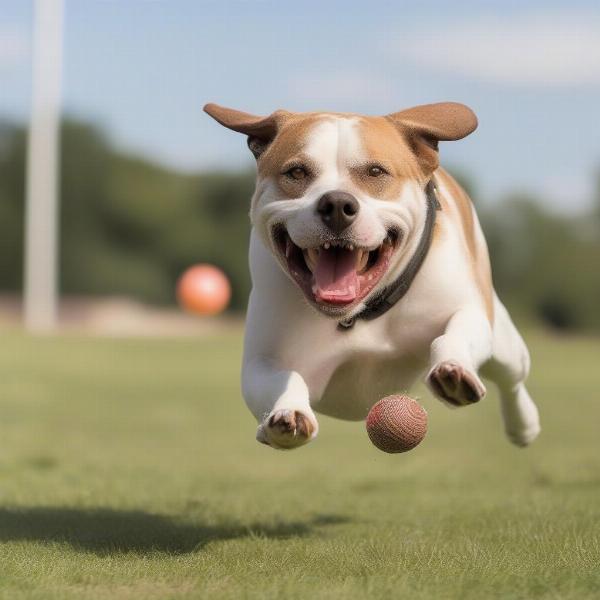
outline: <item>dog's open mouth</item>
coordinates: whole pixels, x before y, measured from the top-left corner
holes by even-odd
[[[364,299],[380,280],[386,271],[391,257],[397,245],[398,233],[391,230],[381,245],[374,249],[360,248],[345,240],[334,240],[323,243],[320,247],[302,249],[293,242],[284,228],[278,228],[273,235],[278,249],[292,277],[310,300],[323,307],[345,308]]]

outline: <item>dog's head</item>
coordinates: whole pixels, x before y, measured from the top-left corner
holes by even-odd
[[[463,104],[442,103],[417,107],[381,117],[334,113],[296,113],[280,110],[264,118],[211,104],[203,109],[221,124],[248,136],[248,146],[257,160],[258,176],[250,213],[252,223],[289,277],[297,284],[311,304],[329,316],[347,318],[360,311],[368,299],[393,280],[420,232],[426,209],[423,189],[438,165],[438,141],[462,139],[476,128],[477,120],[473,112]]]

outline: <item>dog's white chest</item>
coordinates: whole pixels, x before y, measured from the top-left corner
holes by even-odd
[[[351,331],[337,331],[329,320],[326,327],[302,328],[295,329],[294,338],[282,346],[281,357],[283,364],[296,371],[303,377],[309,391],[311,405],[316,411],[347,420],[359,420],[364,418],[374,403],[384,395],[407,390],[427,365],[430,342],[440,331],[429,322],[413,320],[411,325],[398,327],[397,322],[402,316],[397,309],[372,322],[358,322]]]
[[[363,420],[372,406],[382,397],[395,392],[405,391],[409,388],[424,365],[423,361],[413,357],[390,357],[384,358],[376,354],[365,354],[358,355],[339,366],[332,375],[320,397],[310,403],[317,412],[347,420]]]

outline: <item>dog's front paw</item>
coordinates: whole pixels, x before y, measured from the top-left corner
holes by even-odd
[[[258,441],[277,449],[292,449],[305,444],[315,437],[318,429],[317,423],[315,419],[297,410],[285,409],[280,409],[272,412],[258,428],[256,437]]]
[[[454,406],[463,406],[477,402],[483,398],[487,390],[477,375],[469,371],[456,362],[452,361],[444,361],[433,368],[427,378],[427,382],[432,391],[439,397]]]

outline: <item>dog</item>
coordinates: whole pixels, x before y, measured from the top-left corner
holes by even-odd
[[[347,420],[362,420],[380,397],[407,390],[423,375],[431,392],[450,407],[466,406],[480,401],[487,392],[481,376],[498,385],[506,434],[518,447],[530,444],[540,432],[539,414],[524,384],[530,368],[529,352],[494,289],[486,243],[471,201],[455,180],[439,166],[438,142],[463,139],[477,128],[477,118],[470,108],[458,103],[435,103],[380,116],[322,112],[296,113],[279,109],[268,116],[257,116],[209,103],[203,109],[220,124],[245,136],[257,164],[257,182],[250,209],[251,226],[249,260],[253,287],[249,299],[242,371],[242,393],[258,424],[257,440],[276,449],[293,449],[316,438],[319,427],[315,412]]]

